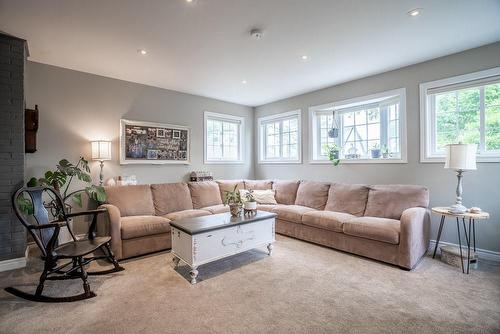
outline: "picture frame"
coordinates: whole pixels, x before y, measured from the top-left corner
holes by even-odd
[[[190,164],[190,129],[185,126],[162,123],[139,121],[124,119],[120,119],[120,164]]]

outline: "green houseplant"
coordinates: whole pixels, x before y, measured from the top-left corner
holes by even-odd
[[[249,190],[245,193],[244,198],[245,196],[245,202],[243,203],[245,211],[246,210],[256,210],[257,208],[257,203],[255,198],[253,194],[253,190]]]
[[[385,145],[383,145],[381,150],[382,154],[382,157],[385,159],[389,158],[389,150],[387,146]]]
[[[234,189],[231,191],[224,191],[225,196],[224,197],[224,205],[229,205],[231,214],[234,217],[240,216],[242,204],[242,200],[239,192],[237,189],[237,185],[235,185]]]
[[[92,185],[92,179],[90,175],[90,169],[88,165],[88,161],[81,156],[76,164],[72,164],[66,159],[61,159],[54,170],[50,170],[45,172],[43,177],[39,178],[33,177],[27,183],[27,187],[46,186],[51,187],[60,194],[69,212],[73,206],[69,203],[69,198],[74,203],[80,207],[82,206],[82,195],[85,193],[92,200],[98,203],[102,203],[106,200],[106,196],[103,186]],[[21,211],[28,214],[33,214],[32,202],[23,197],[18,197],[18,204]],[[57,207],[55,204],[53,197],[45,206],[50,209],[53,216],[58,216],[60,213],[52,211]],[[79,189],[70,191],[70,186],[77,180],[84,184],[84,187]]]
[[[327,150],[328,158],[332,163],[334,166],[338,166],[340,163],[340,147],[335,144],[331,144],[329,145],[325,145],[325,149]]]

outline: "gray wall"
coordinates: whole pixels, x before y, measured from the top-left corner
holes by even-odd
[[[33,62],[27,62],[26,98],[27,106],[38,104],[40,112],[38,139],[38,152],[26,155],[26,177],[39,176],[46,170],[54,167],[62,157],[75,162],[81,154],[88,158],[90,154],[90,140],[103,139],[112,140],[112,152],[113,160],[105,162],[105,178],[120,175],[136,175],[139,183],[177,182],[186,178],[189,172],[195,170],[211,170],[216,178],[253,178],[252,147],[253,129],[253,108],[192,95],[128,82],[61,68]],[[119,165],[119,122],[120,118],[144,121],[160,122],[188,126],[191,130],[191,165]],[[246,117],[246,142],[244,164],[236,165],[203,165],[203,114],[204,110]],[[98,180],[98,162],[93,161],[91,165],[94,180]]]
[[[454,203],[456,177],[453,171],[443,169],[443,163],[419,163],[419,84],[425,82],[500,66],[500,42],[490,45],[358,80],[278,101],[255,108],[255,121],[259,117],[298,109],[302,109],[302,149],[303,163],[299,165],[268,165],[255,163],[256,178],[306,179],[355,183],[382,184],[398,183],[409,184],[420,184],[429,187],[431,196],[431,206],[441,206]],[[408,164],[346,164],[335,168],[329,165],[313,165],[308,163],[309,155],[309,132],[308,107],[371,94],[406,86],[407,102]],[[464,205],[469,206],[478,206],[493,215],[487,223],[480,223],[476,228],[478,247],[494,251],[500,252],[500,163],[478,163],[478,170],[467,173],[464,178]],[[455,226],[449,220],[441,240],[452,242],[458,242]],[[435,239],[437,228],[437,217],[433,217],[433,228],[431,238]],[[253,147],[257,148],[257,137]]]
[[[26,231],[16,218],[12,208],[10,199],[13,193],[22,185],[24,176],[24,104],[23,93],[25,50],[25,41],[20,39],[0,34],[0,164],[0,261],[10,259],[23,257],[26,246]]]

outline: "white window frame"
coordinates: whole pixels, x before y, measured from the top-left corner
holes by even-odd
[[[258,118],[258,164],[302,164],[302,132],[301,109],[291,111]],[[298,129],[297,127],[298,154],[298,159],[285,159],[281,158],[275,159],[265,159],[265,142],[263,127],[265,123],[271,122],[275,122],[297,117]]]
[[[245,131],[245,121],[244,117],[231,115],[227,114],[216,113],[208,111],[204,111],[204,164],[244,164],[244,151],[245,143],[244,145]],[[208,143],[207,138],[208,134],[207,129],[207,122],[209,119],[213,119],[221,121],[232,122],[239,122],[239,132],[238,159],[234,160],[231,159],[219,160],[208,159],[207,149]]]
[[[420,162],[425,163],[444,163],[446,155],[433,152],[433,146],[435,142],[435,135],[434,108],[431,107],[431,102],[427,94],[429,90],[453,85],[457,85],[459,90],[461,85],[467,85],[467,82],[480,80],[484,80],[484,83],[478,83],[477,86],[488,84],[488,78],[492,78],[500,76],[500,67],[490,69],[476,72],[423,83],[419,84],[420,98]],[[487,154],[485,151],[481,152],[483,148],[479,147],[477,158],[477,162],[500,162],[500,154]],[[481,116],[480,122],[482,129],[484,126],[484,105],[480,100]],[[483,131],[480,136],[485,136]]]
[[[332,164],[327,158],[318,158],[317,153],[318,147],[317,118],[315,115],[318,111],[322,111],[336,109],[343,109],[360,105],[364,105],[399,96],[400,101],[399,108],[399,122],[400,154],[400,158],[372,159],[367,158],[357,159],[341,159],[341,163],[356,164],[380,164],[395,163],[402,164],[407,163],[407,138],[406,115],[406,87],[382,92],[335,102],[309,107],[309,114],[310,136],[309,141],[309,164]]]

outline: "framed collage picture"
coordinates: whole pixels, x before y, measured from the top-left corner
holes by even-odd
[[[188,127],[168,124],[120,119],[120,164],[190,164],[190,131]]]

